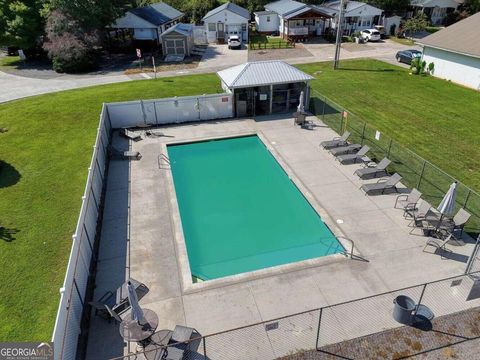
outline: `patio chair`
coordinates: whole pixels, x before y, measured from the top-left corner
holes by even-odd
[[[371,162],[371,159],[366,156],[366,153],[371,149],[366,145],[364,145],[357,153],[351,154],[346,154],[337,156],[336,159],[337,160],[342,164],[348,164],[360,162]]]
[[[456,231],[460,230],[460,237],[462,236],[464,227],[466,223],[470,218],[471,214],[466,211],[462,208],[456,213],[456,214],[450,222],[443,222],[437,227],[440,229],[444,229],[451,233],[453,233]]]
[[[415,211],[416,209],[417,204],[420,199],[422,195],[422,193],[415,188],[413,188],[409,194],[401,194],[397,196],[395,203],[394,208],[398,208],[404,210],[404,217],[408,216],[409,215],[409,211]]]
[[[88,302],[94,310],[94,315],[97,315],[109,320],[113,317],[111,311],[120,316],[131,308],[128,299],[127,281],[114,291],[108,291],[96,301]],[[144,284],[134,279],[130,279],[130,282],[134,285],[139,301],[149,291],[148,287]]]
[[[432,210],[432,205],[423,199],[418,206],[414,209],[407,209],[405,217],[410,216],[412,219],[409,226],[413,228],[409,231],[411,235],[417,229],[422,229],[422,235],[429,235],[436,227],[432,224],[439,220],[439,215]]]
[[[330,149],[343,146],[347,146],[348,142],[347,141],[351,134],[350,132],[346,131],[341,135],[343,136],[339,137],[335,137],[331,140],[320,142],[320,146],[327,150]]]
[[[373,193],[377,193],[384,194],[388,190],[392,189],[398,192],[396,185],[401,181],[402,178],[397,172],[388,178],[383,178],[378,180],[377,183],[367,184],[362,185],[361,188],[365,193],[365,195],[369,195]]]
[[[452,239],[452,233],[445,238],[446,239],[430,238],[428,239],[424,248],[422,251],[425,252],[426,248],[430,246],[434,248],[435,248],[433,254],[437,252],[439,250],[443,252],[449,252],[451,253],[452,251],[446,248],[447,243]]]
[[[110,144],[108,148],[109,153],[112,158],[120,158],[126,160],[132,159],[135,160],[139,160],[143,157],[142,156],[139,151],[123,151],[119,150]]]
[[[363,179],[370,178],[374,178],[387,175],[387,173],[386,168],[390,165],[391,161],[387,158],[385,156],[379,163],[374,166],[368,166],[364,168],[358,169],[353,173],[360,177],[359,178]]]
[[[362,147],[362,145],[358,144],[349,144],[351,145],[343,146],[331,149],[329,151],[332,155],[336,156],[358,152]]]
[[[120,129],[120,135],[121,135],[131,140],[135,141],[139,141],[143,139],[143,137],[141,133],[131,131],[127,129]]]

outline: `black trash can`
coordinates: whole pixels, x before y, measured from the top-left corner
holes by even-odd
[[[415,309],[416,305],[415,301],[409,297],[404,295],[400,295],[395,298],[394,301],[393,318],[398,322],[402,324],[408,325],[412,324],[413,320],[413,313]]]

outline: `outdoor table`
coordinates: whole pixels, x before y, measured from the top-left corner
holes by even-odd
[[[129,316],[124,320],[121,323],[119,328],[120,334],[125,341],[132,341],[141,342],[149,338],[155,331],[158,325],[159,320],[157,314],[153,311],[149,309],[143,309],[144,316],[144,320],[139,323],[135,320],[132,320],[130,316]]]
[[[167,330],[163,329],[165,330],[160,330],[154,334],[150,338],[150,343],[146,346],[144,350],[144,354],[147,360],[160,360],[164,356],[165,350],[165,346],[168,345],[171,338],[173,332],[171,330]]]

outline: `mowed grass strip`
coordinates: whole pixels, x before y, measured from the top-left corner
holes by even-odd
[[[386,135],[407,147],[474,189],[480,190],[480,92],[459,86],[450,82],[427,76],[409,75],[409,70],[375,60],[341,61],[340,70],[333,70],[331,62],[301,65],[300,69],[316,77],[311,87],[331,99]]]
[[[0,341],[50,341],[59,299],[59,289],[62,285],[71,245],[71,237],[75,228],[94,144],[102,102],[108,102],[221,92],[218,79],[214,74],[132,82],[81,89],[39,96],[0,105],[0,128],[7,128],[8,132],[0,134],[0,226],[4,227],[0,234]]]

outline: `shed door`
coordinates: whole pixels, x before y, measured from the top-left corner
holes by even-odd
[[[186,50],[185,41],[184,39],[173,39],[171,40],[166,40],[166,54],[170,54],[181,55],[186,54]]]

